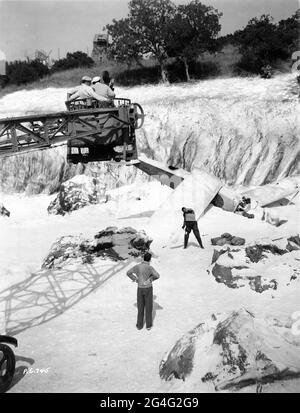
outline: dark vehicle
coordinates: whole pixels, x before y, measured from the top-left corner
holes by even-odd
[[[14,374],[15,370],[15,366],[16,362],[14,353],[10,346],[6,345],[9,344],[17,347],[18,343],[16,339],[12,337],[4,335],[0,335],[0,393],[6,392],[9,388],[13,379]]]

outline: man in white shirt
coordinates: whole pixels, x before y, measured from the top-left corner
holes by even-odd
[[[96,93],[92,87],[91,86],[91,78],[87,76],[83,76],[82,80],[80,85],[73,89],[69,92],[70,95],[68,99],[69,102],[74,100],[77,99],[84,99],[91,98],[101,102],[106,101],[104,102],[110,101],[109,99]]]
[[[97,94],[110,101],[112,101],[115,97],[115,93],[112,89],[111,86],[108,85],[103,82],[101,82],[101,78],[98,76],[97,76],[93,78],[92,83],[94,89]]]

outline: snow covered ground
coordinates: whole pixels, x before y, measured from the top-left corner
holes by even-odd
[[[173,190],[156,182],[140,182],[113,190],[109,203],[90,206],[64,216],[48,215],[47,208],[55,196],[42,194],[30,197],[14,194],[0,194],[0,200],[11,213],[11,217],[0,217],[0,314],[6,313],[18,331],[17,368],[12,392],[132,392],[213,391],[207,384],[196,382],[188,385],[180,381],[163,382],[159,377],[159,362],[181,336],[211,315],[235,310],[244,307],[263,316],[268,314],[281,319],[290,319],[295,312],[300,311],[300,282],[259,294],[249,288],[231,289],[215,280],[207,271],[214,253],[209,239],[227,232],[245,238],[247,243],[263,240],[267,241],[299,234],[300,195],[290,205],[273,207],[278,214],[288,219],[280,228],[258,220],[252,220],[212,207],[198,222],[205,249],[199,249],[192,234],[188,250],[183,250],[182,221],[171,210],[167,220],[169,229],[159,225],[159,214],[165,210],[160,207]],[[126,96],[142,104],[147,112],[145,127],[139,134],[140,147],[155,152],[157,159],[175,162],[179,153],[184,154],[185,167],[204,165],[227,182],[259,184],[268,179],[296,171],[299,165],[295,163],[298,148],[295,80],[292,74],[269,79],[219,79],[200,82],[191,85],[149,86],[118,90],[119,96]],[[76,261],[60,270],[41,270],[41,265],[53,242],[60,236],[80,233],[90,238],[100,230],[113,225],[120,227],[131,226],[138,230],[143,229],[153,237],[153,265],[162,276],[154,285],[154,328],[150,331],[136,331],[136,287],[126,276],[126,271],[132,263],[118,263],[100,259],[89,265]],[[64,110],[65,89],[22,91],[3,97],[0,101],[0,117],[13,116],[30,113]],[[299,382],[294,380],[264,386],[264,391],[299,391]],[[294,252],[288,265],[296,266],[300,261],[300,255],[296,261]],[[46,158],[41,170],[47,177],[47,163]],[[48,369],[48,373],[37,373],[35,369]],[[18,171],[16,162],[10,171]],[[33,369],[24,375],[24,367]],[[243,391],[254,391],[250,386]],[[290,161],[290,169],[284,170]]]
[[[154,285],[154,328],[150,331],[136,331],[136,287],[125,275],[130,264],[97,260],[92,264],[73,263],[62,269],[51,272],[40,271],[40,265],[55,239],[61,235],[82,233],[86,236],[90,236],[109,225],[129,226],[151,232],[151,215],[173,190],[156,183],[148,183],[143,186],[135,185],[115,191],[113,199],[106,204],[87,207],[66,216],[48,216],[46,209],[52,197],[42,195],[29,198],[13,195],[0,197],[11,213],[11,218],[0,218],[1,231],[0,244],[1,257],[0,276],[0,307],[4,305],[5,288],[26,279],[30,274],[36,274],[30,281],[12,290],[7,310],[22,331],[17,335],[20,345],[16,353],[20,357],[17,363],[18,381],[10,392],[129,392],[212,391],[208,385],[194,384],[194,389],[188,388],[182,381],[162,382],[158,375],[159,362],[180,336],[211,315],[245,307],[251,311],[286,319],[299,309],[300,283],[259,294],[246,288],[230,289],[216,281],[206,270],[211,261],[213,250],[209,238],[228,232],[245,237],[248,243],[262,238],[273,239],[297,233],[300,196],[294,201],[294,205],[281,207],[290,221],[278,228],[260,221],[252,221],[213,207],[198,221],[206,250],[199,250],[192,235],[188,250],[182,250],[183,239],[182,222],[173,222],[173,242],[159,234],[160,243],[153,242],[153,264],[162,276]],[[29,373],[22,375],[24,366],[39,369],[49,368],[48,373]],[[36,300],[38,291],[52,302],[50,313],[42,301]],[[64,308],[62,298],[74,294],[77,303]],[[28,307],[23,318],[18,317],[21,307]],[[290,390],[294,383],[286,383],[282,389]],[[43,320],[35,320],[42,315]]]

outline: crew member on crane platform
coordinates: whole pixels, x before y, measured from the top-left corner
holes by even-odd
[[[68,102],[72,101],[76,99],[87,99],[89,98],[94,99],[101,102],[107,102],[111,101],[107,98],[96,93],[92,87],[91,88],[91,83],[92,79],[91,78],[87,76],[83,76],[80,85],[73,89],[69,92],[70,96],[68,98]]]
[[[190,208],[187,208],[183,207],[182,209],[184,220],[184,222],[182,228],[185,229],[184,244],[184,248],[187,248],[188,243],[189,235],[192,230],[199,244],[199,245],[202,249],[204,248],[202,242],[194,210]]]
[[[116,95],[115,95],[113,83],[113,79],[110,79],[109,73],[105,70],[102,74],[102,80],[100,76],[93,77],[92,84],[95,91],[98,95],[102,96],[111,101],[115,98]]]

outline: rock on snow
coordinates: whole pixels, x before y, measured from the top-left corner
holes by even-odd
[[[7,210],[1,202],[0,204],[0,216],[4,216],[9,217],[10,215],[10,211]]]
[[[227,249],[215,250],[213,254],[212,264],[208,270],[215,278],[217,282],[222,283],[231,288],[239,288],[248,285],[253,290],[260,293],[270,289],[275,290],[283,285],[288,285],[295,280],[299,280],[300,272],[299,260],[300,244],[300,240],[299,235],[282,240],[280,247],[273,243],[249,245],[244,248],[234,248],[227,247]]]
[[[160,367],[160,375],[162,379],[169,380],[176,378],[181,379],[193,384],[211,383],[216,390],[235,390],[251,384],[260,383],[266,383],[300,376],[300,339],[292,336],[290,325],[278,325],[278,320],[260,318],[245,309],[240,309],[218,319],[213,315],[213,319],[202,323],[182,337],[162,361]]]
[[[81,258],[83,263],[92,263],[95,257],[107,257],[116,260],[124,260],[131,257],[136,257],[142,255],[145,251],[149,250],[152,239],[149,238],[144,231],[137,231],[131,227],[127,227],[119,229],[116,227],[109,227],[101,231],[94,236],[94,239],[84,239],[82,235],[72,236],[64,236],[60,238],[53,244],[49,253],[43,262],[42,267],[50,269],[62,266],[72,259]]]
[[[49,214],[64,215],[69,212],[85,207],[85,206],[100,203],[107,202],[108,199],[105,193],[105,187],[96,178],[92,178],[84,175],[78,175],[62,184],[57,196],[50,204],[47,209]]]

